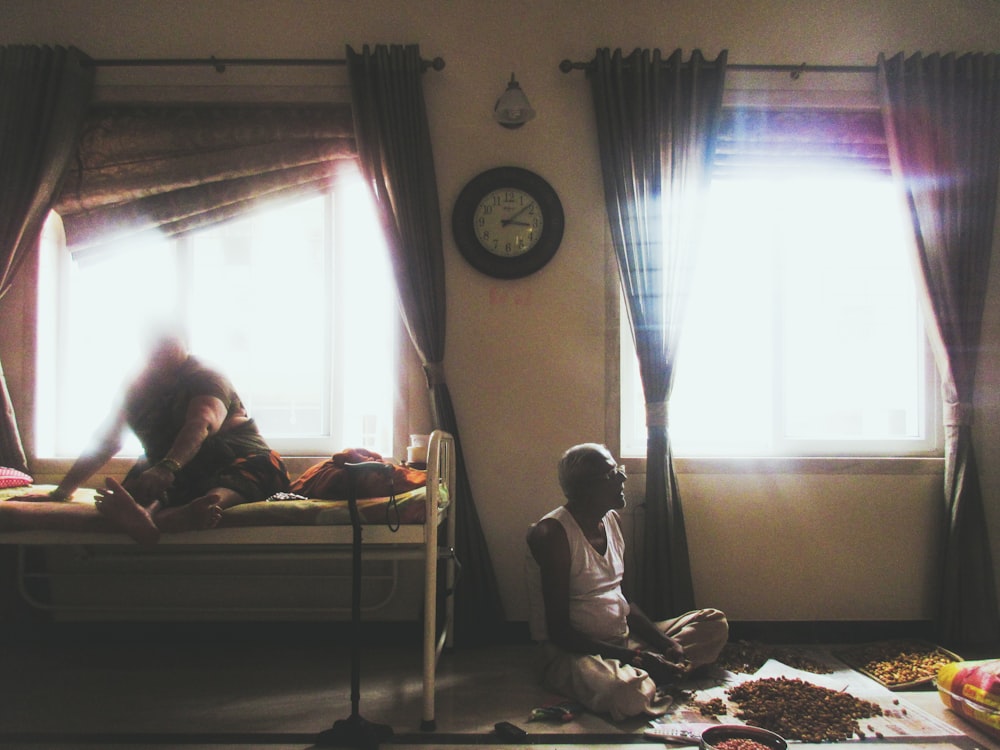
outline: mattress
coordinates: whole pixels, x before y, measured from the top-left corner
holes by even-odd
[[[263,501],[242,504],[225,509],[218,527],[346,525],[351,524],[348,500],[310,499],[288,493],[281,493]],[[423,524],[426,519],[426,486],[391,496],[367,498],[356,501],[361,523],[370,525],[377,524],[392,526],[407,524]],[[44,494],[55,488],[51,485],[33,485],[0,490],[0,501],[16,500],[21,496],[31,494]],[[96,489],[82,488],[75,492],[70,501],[50,504],[50,508],[57,513],[59,507],[74,504],[93,504],[96,497]],[[447,507],[448,497],[443,485],[439,492],[439,511]]]

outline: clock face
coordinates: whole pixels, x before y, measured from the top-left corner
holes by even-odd
[[[452,214],[453,233],[460,253],[476,269],[495,278],[513,279],[523,277],[540,269],[553,257],[561,242],[564,226],[564,217],[561,203],[556,193],[546,180],[531,171],[517,167],[498,167],[481,173],[468,182],[458,196]]]
[[[536,199],[526,191],[516,188],[500,188],[487,193],[480,201],[473,215],[475,236],[484,249],[496,256],[511,257],[523,255],[536,246],[544,231],[544,215]]]

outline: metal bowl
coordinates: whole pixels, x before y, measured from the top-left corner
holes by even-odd
[[[726,724],[709,727],[701,733],[701,750],[713,750],[718,743],[730,739],[748,739],[766,746],[772,750],[787,750],[788,746],[786,740],[777,734],[765,729],[751,726],[734,724]]]

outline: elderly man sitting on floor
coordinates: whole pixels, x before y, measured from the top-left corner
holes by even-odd
[[[726,616],[717,609],[698,609],[662,622],[652,622],[634,602],[627,602],[621,587],[624,570],[624,545],[617,511],[625,506],[625,473],[605,446],[588,443],[569,448],[559,462],[559,482],[567,501],[533,525],[528,534],[527,576],[532,639],[542,644],[542,679],[547,689],[578,701],[592,711],[607,713],[616,721],[639,714],[662,715],[671,703],[660,689],[700,666],[713,662],[729,639]]]

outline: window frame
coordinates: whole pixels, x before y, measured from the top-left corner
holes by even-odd
[[[396,373],[391,391],[392,405],[391,456],[402,456],[410,431],[410,407],[413,389],[411,384],[417,363],[393,289],[392,299],[385,300],[392,310],[393,368]],[[38,400],[39,387],[38,348],[46,338],[33,331],[30,349],[26,348],[23,355],[30,361],[33,372],[30,385],[32,407],[25,416],[31,427],[24,430],[25,444],[33,470],[43,475],[64,473],[77,457],[69,456],[38,456],[35,426],[39,410],[45,407]],[[276,438],[265,433],[264,437],[286,460],[307,459],[311,461],[326,457],[346,446],[332,445],[337,438],[328,439],[327,448],[319,447],[325,438]],[[53,309],[43,303],[38,286],[44,265],[51,262],[73,262],[56,256],[50,262],[44,252],[38,252],[35,273],[23,275],[31,278],[31,295],[35,308],[37,325],[55,329],[59,327],[58,318],[66,314],[66,307]],[[350,209],[339,205],[335,194],[332,190],[323,196],[327,214],[327,249],[344,248],[344,219],[350,216]],[[327,309],[331,310],[332,330],[344,325],[343,316],[332,317],[335,286],[350,282],[330,268],[338,262],[336,257],[326,257],[325,262],[328,271],[324,284]],[[174,261],[179,268],[189,269],[194,251],[187,237],[175,238]],[[134,456],[122,454],[110,460],[107,470],[116,473],[125,471],[134,461]],[[53,222],[57,235],[54,253],[68,253],[60,222]],[[337,377],[332,353],[326,358],[332,383]],[[336,435],[337,415],[329,408],[332,421],[329,426],[331,434]],[[190,311],[182,305],[182,320],[190,316]],[[58,347],[58,337],[50,334],[47,339]],[[63,283],[64,276],[56,271],[57,285]],[[324,401],[330,403],[331,394],[324,394]],[[332,346],[324,338],[324,347]],[[350,179],[362,180],[359,174]]]

